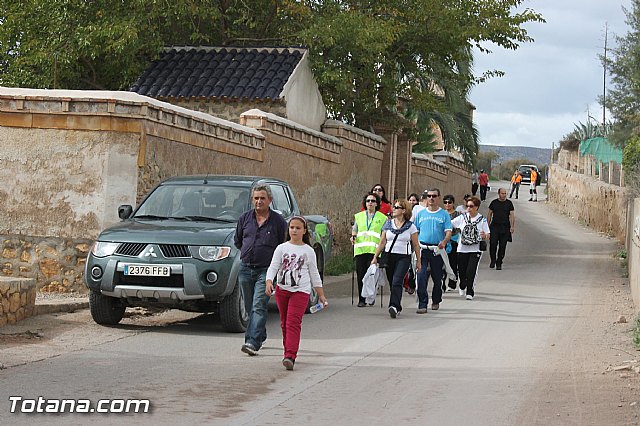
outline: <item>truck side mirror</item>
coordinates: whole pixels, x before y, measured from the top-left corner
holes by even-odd
[[[128,219],[131,215],[133,211],[133,207],[130,205],[120,205],[118,208],[118,215],[120,219]]]

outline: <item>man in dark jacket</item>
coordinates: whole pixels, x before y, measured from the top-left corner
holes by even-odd
[[[244,299],[246,312],[250,313],[244,343],[241,350],[251,356],[256,355],[267,337],[266,333],[267,309],[269,297],[265,294],[266,284],[266,273],[271,261],[275,248],[285,240],[287,224],[284,218],[278,213],[269,208],[273,197],[270,188],[267,184],[253,187],[252,194],[252,201],[254,208],[242,214],[239,218],[234,239],[234,244],[241,252],[241,264],[238,279]]]
[[[506,250],[507,242],[512,240],[512,235],[515,231],[515,215],[513,203],[507,199],[506,189],[500,188],[498,191],[498,199],[494,199],[489,205],[487,218],[490,228],[490,268],[494,268],[501,270]]]

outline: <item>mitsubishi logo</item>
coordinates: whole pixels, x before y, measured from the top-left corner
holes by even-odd
[[[152,246],[148,246],[147,248],[142,254],[143,257],[157,257],[157,255],[155,252],[153,247]]]

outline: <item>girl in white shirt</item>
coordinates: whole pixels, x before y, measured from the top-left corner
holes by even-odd
[[[279,287],[275,297],[279,309],[283,339],[284,355],[282,363],[287,370],[292,370],[296,360],[300,341],[302,318],[307,308],[312,286],[314,287],[319,297],[320,302],[326,307],[328,303],[323,291],[321,278],[317,266],[315,253],[310,244],[309,232],[306,220],[300,216],[294,216],[289,221],[286,242],[276,248],[266,275],[266,294],[270,297],[274,290],[274,279]]]
[[[458,259],[459,291],[461,296],[464,296],[466,291],[466,300],[472,300],[474,296],[474,283],[477,273],[479,261],[481,257],[480,240],[488,240],[490,233],[489,227],[486,220],[478,211],[481,202],[479,198],[472,196],[466,202],[466,213],[457,217],[452,220],[452,226],[461,231],[458,243]],[[468,241],[465,237],[465,226],[472,226],[476,226],[478,239],[474,241]]]

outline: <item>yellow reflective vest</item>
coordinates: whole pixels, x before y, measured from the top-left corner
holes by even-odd
[[[355,215],[355,222],[357,226],[357,232],[354,244],[354,256],[367,253],[374,254],[380,241],[380,237],[383,226],[387,220],[387,216],[379,211],[376,212],[371,220],[368,220],[367,211],[361,211]]]

